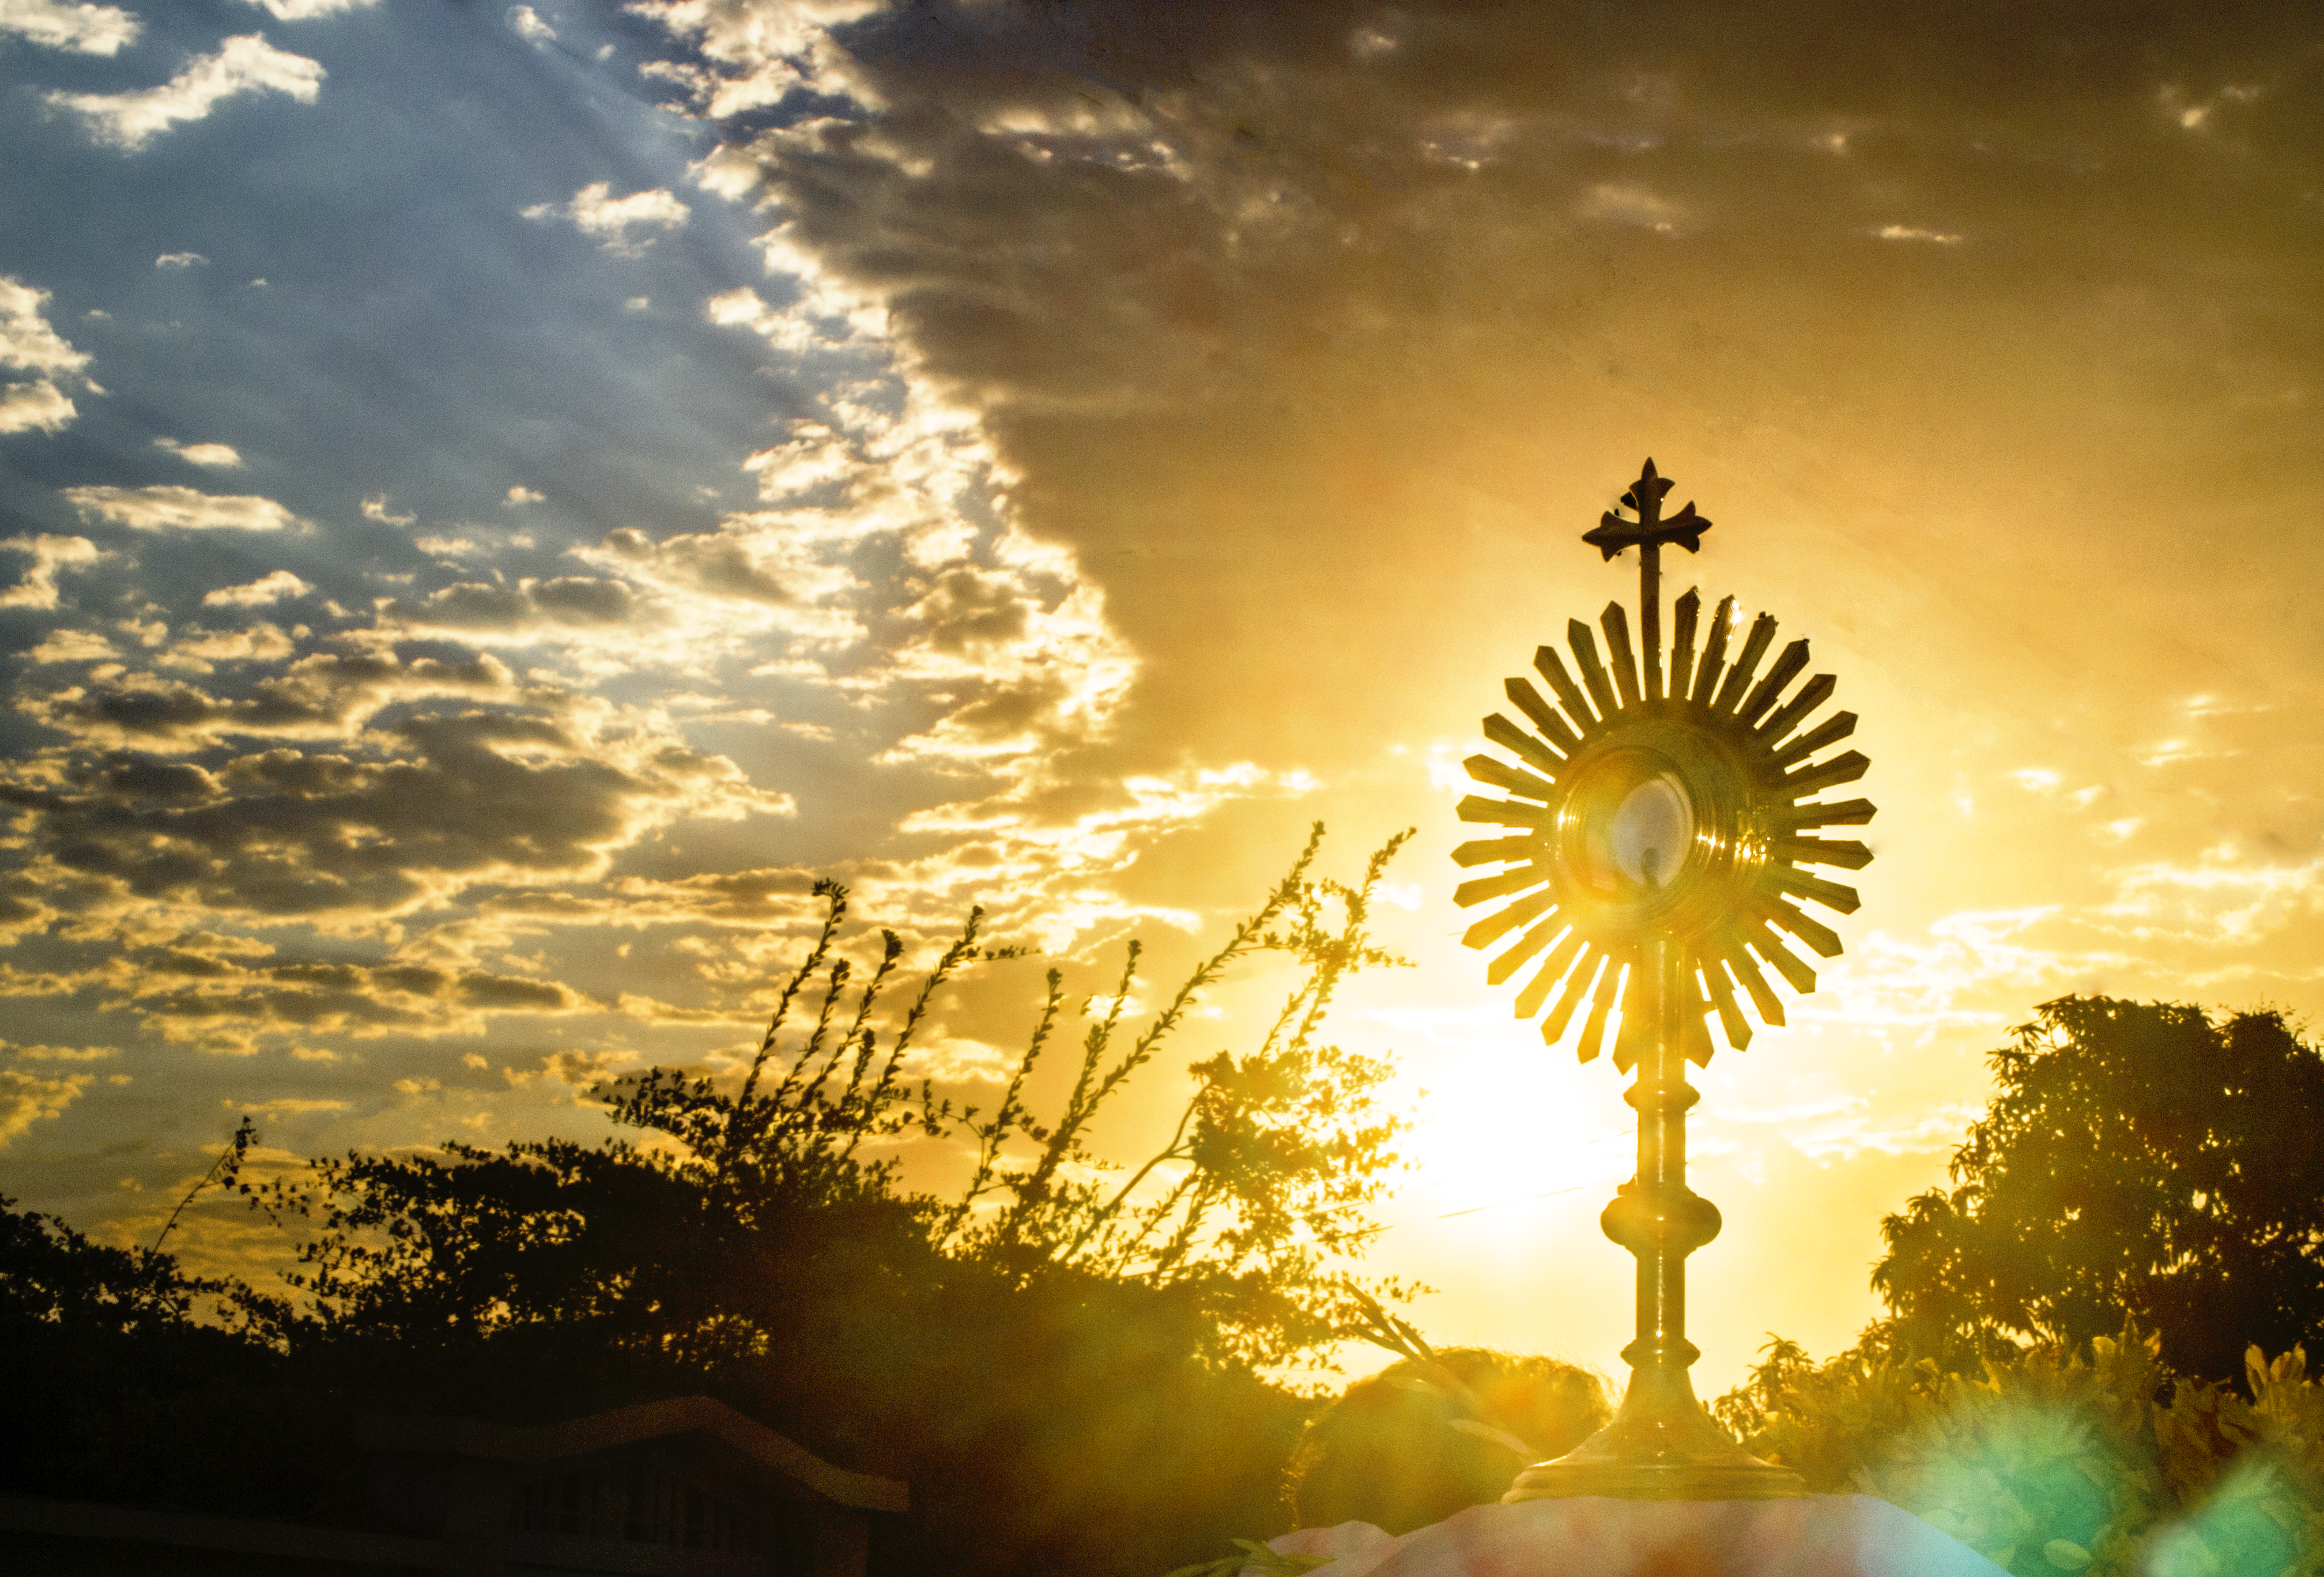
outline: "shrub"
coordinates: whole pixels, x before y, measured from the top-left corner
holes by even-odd
[[[1524,1465],[1571,1451],[1606,1421],[1609,1411],[1598,1377],[1566,1362],[1474,1348],[1455,1348],[1400,1360],[1354,1384],[1310,1423],[1288,1470],[1286,1495],[1296,1527],[1324,1527],[1358,1519],[1397,1535],[1441,1520],[1468,1507],[1497,1501]]]
[[[2021,1577],[2087,1571],[2093,1577],[2306,1577],[2324,1571],[2324,1388],[2307,1377],[2300,1348],[2269,1360],[2255,1346],[2248,1351],[2245,1395],[2229,1385],[2174,1376],[2162,1361],[2158,1339],[2130,1326],[2118,1339],[2096,1338],[2084,1354],[2053,1346],[1987,1359],[1978,1376],[1943,1372],[1935,1362],[1861,1346],[1820,1365],[1808,1363],[1794,1344],[1773,1342],[1751,1381],[1714,1406],[1754,1452],[1799,1471],[1813,1491],[1875,1494],[1918,1515]]]

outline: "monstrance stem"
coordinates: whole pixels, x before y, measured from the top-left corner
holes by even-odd
[[[1659,544],[1649,541],[1640,544],[1640,583],[1641,630],[1645,670],[1645,698],[1650,702],[1664,698],[1664,676],[1661,635],[1659,584]]]

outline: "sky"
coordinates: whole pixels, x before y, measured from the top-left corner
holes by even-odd
[[[1871,1318],[1879,1217],[1933,1185],[1990,1090],[1983,1057],[2041,1002],[2078,991],[2314,1016],[2324,1004],[2324,23],[2310,6],[1683,5],[609,0],[0,0],[0,1191],[114,1242],[147,1241],[246,1112],[273,1167],[318,1153],[604,1131],[589,1090],[650,1064],[733,1070],[831,876],[926,962],[974,904],[1034,957],[981,965],[942,1001],[921,1070],[988,1102],[1056,964],[1095,991],[1135,935],[1151,949],[1133,1016],[1259,900],[1320,818],[1334,876],[1407,825],[1373,929],[1414,964],[1351,986],[1332,1038],[1397,1060],[1411,1162],[1369,1264],[1435,1286],[1408,1311],[1432,1341],[1558,1352],[1620,1376],[1630,1266],[1596,1222],[1631,1157],[1619,1078],[1545,1047],[1460,941],[1454,807],[1504,678],[1637,581],[1579,541],[1650,456],[1715,527],[1664,579],[1775,617],[1859,716],[1874,859],[1815,995],[1696,1076],[1692,1180],[1727,1222],[1691,1265],[1698,1390],[1725,1389],[1771,1331],[1830,1352]],[[1131,1158],[1183,1097],[1185,1064],[1254,1042],[1279,971],[1240,965],[1104,1139]],[[271,1229],[220,1203],[171,1239],[196,1266],[264,1265]]]

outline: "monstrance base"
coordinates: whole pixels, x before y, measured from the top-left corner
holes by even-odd
[[[1695,1351],[1682,1340],[1671,1355],[1629,1349],[1624,1354],[1637,1364],[1624,1402],[1610,1423],[1564,1457],[1526,1467],[1502,1499],[1503,1503],[1591,1496],[1633,1499],[1711,1500],[1783,1499],[1809,1493],[1799,1474],[1750,1455],[1720,1428],[1694,1397],[1684,1370]]]
[[[1525,1470],[1501,1500],[1506,1504],[1538,1499],[1596,1497],[1628,1499],[1710,1501],[1797,1498],[1808,1494],[1804,1480],[1788,1470],[1751,1458],[1743,1462],[1629,1463],[1612,1462],[1577,1462],[1569,1458],[1536,1464]]]

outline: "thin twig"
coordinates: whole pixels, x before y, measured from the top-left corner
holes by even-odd
[[[199,1194],[213,1185],[231,1185],[237,1174],[248,1147],[257,1137],[252,1120],[245,1113],[229,1141],[213,1164],[181,1199],[161,1230],[149,1253],[157,1254],[184,1212]]]

